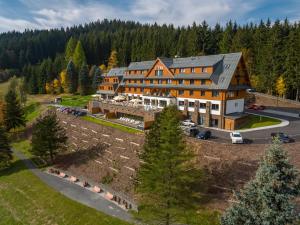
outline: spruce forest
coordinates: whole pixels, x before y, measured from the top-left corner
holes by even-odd
[[[26,31],[22,33],[18,32],[8,32],[0,35],[0,80],[7,78],[9,74],[15,74],[19,76],[24,76],[30,93],[46,93],[60,85],[58,92],[62,90],[62,85],[64,74],[69,72],[75,78],[75,89],[79,87],[83,95],[87,92],[86,88],[80,88],[80,84],[86,84],[90,78],[90,86],[96,86],[92,83],[95,79],[93,74],[100,74],[96,69],[101,65],[102,72],[114,66],[127,66],[131,61],[152,60],[159,56],[171,57],[178,56],[182,57],[243,51],[252,84],[258,91],[275,95],[281,95],[290,99],[299,99],[300,79],[300,34],[300,24],[287,21],[262,21],[257,24],[249,24],[239,25],[231,20],[224,26],[219,25],[209,26],[205,21],[201,23],[195,23],[190,26],[182,27],[176,27],[172,25],[142,24],[135,22],[128,22],[116,20],[105,20],[96,22],[64,29]],[[285,86],[284,90],[279,93],[276,86]],[[70,58],[73,61],[70,66]],[[114,62],[109,61],[113,58]]]

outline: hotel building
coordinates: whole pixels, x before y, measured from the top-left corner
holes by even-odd
[[[104,75],[104,81],[99,87],[98,93],[104,98],[112,98],[117,95],[124,95],[127,99],[138,98],[141,100],[141,113],[129,110],[125,111],[118,107],[103,107],[95,102],[90,104],[89,108],[93,111],[97,108],[113,117],[125,114],[135,115],[145,122],[145,127],[148,127],[155,118],[158,110],[171,104],[175,104],[182,113],[184,117],[189,118],[196,123],[208,127],[214,127],[231,130],[238,129],[239,126],[245,122],[244,105],[245,101],[246,89],[250,87],[250,83],[242,53],[225,54],[179,58],[168,58],[160,57],[155,60],[130,63],[128,67],[111,69],[108,74]],[[150,111],[153,111],[153,115],[149,116]]]

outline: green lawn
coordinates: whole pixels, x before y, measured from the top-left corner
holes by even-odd
[[[1,225],[17,225],[21,224],[28,225],[42,225],[46,224],[53,225],[63,225],[130,225],[127,223],[106,215],[95,210],[69,199],[46,185],[28,170],[21,161],[15,160],[10,168],[5,170],[0,171],[0,213],[1,217],[0,222]]]
[[[132,128],[118,124],[113,123],[105,120],[103,120],[88,116],[82,116],[84,117],[80,117],[84,120],[98,124],[106,126],[115,128],[128,133],[140,133],[143,132],[137,129]]]
[[[46,106],[41,104],[40,102],[30,102],[29,104],[28,102],[24,109],[25,113],[26,122],[31,122],[37,118],[38,118],[41,113],[46,109]]]
[[[255,115],[250,114],[248,117],[247,123],[239,129],[246,129],[262,127],[274,125],[280,124],[281,122],[280,120],[273,118],[261,116]]]
[[[85,96],[77,95],[74,95],[70,96],[64,96],[62,97],[62,101],[61,105],[65,106],[76,107],[83,107],[87,105],[88,103],[92,98],[90,95]]]

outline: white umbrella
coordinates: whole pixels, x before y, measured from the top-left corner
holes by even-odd
[[[115,101],[122,101],[126,100],[126,97],[121,95],[119,95],[113,98]]]
[[[138,99],[133,99],[129,101],[133,103],[135,104],[138,104],[142,102],[142,100]]]

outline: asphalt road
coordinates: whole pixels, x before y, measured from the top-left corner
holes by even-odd
[[[287,134],[293,139],[298,142],[300,141],[300,118],[291,117],[287,116],[279,115],[277,114],[267,113],[263,111],[258,111],[248,110],[246,111],[250,112],[264,116],[268,116],[289,121],[289,125],[282,127],[260,130],[245,132],[242,133],[243,138],[246,142],[247,143],[263,144],[270,143],[272,139],[270,134],[273,132],[282,132]],[[231,140],[228,132],[223,131],[214,129],[210,129],[212,133],[212,137],[213,136],[211,140],[216,142],[223,143],[231,143]],[[200,128],[201,131],[205,128]],[[206,128],[204,129],[208,129],[210,128]]]
[[[90,191],[76,184],[70,182],[61,178],[43,172],[37,168],[35,166],[26,156],[17,150],[12,150],[18,158],[23,161],[26,166],[38,177],[45,183],[59,192],[64,195],[71,199],[93,208],[104,213],[117,218],[130,222],[132,222],[132,218],[130,214],[126,211],[107,200],[98,194]]]

